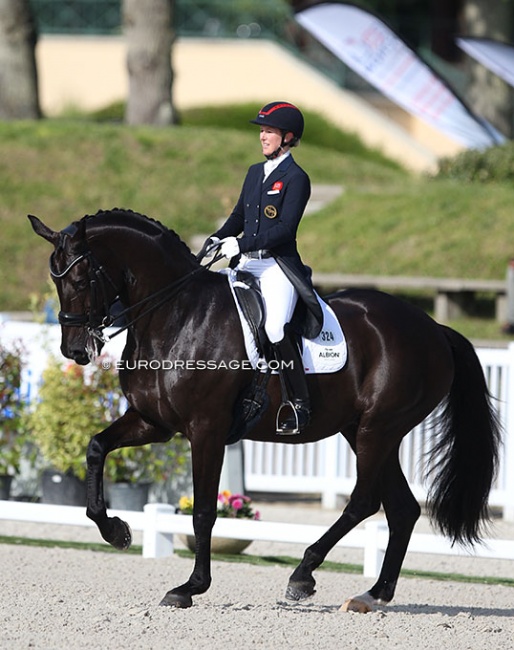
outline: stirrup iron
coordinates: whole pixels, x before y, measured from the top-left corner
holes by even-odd
[[[292,401],[288,400],[287,401],[283,401],[278,409],[276,417],[276,435],[296,435],[301,433],[299,423],[299,419],[297,410],[295,406]],[[280,427],[281,421],[281,414],[283,410],[289,408],[294,415],[295,425],[294,429],[284,429]]]

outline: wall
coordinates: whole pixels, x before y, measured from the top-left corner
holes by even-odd
[[[173,51],[174,85],[174,102],[178,110],[195,106],[254,101],[262,103],[276,99],[286,99],[306,108],[318,111],[340,127],[357,133],[368,145],[379,149],[412,170],[419,171],[434,169],[438,157],[456,154],[461,149],[460,145],[400,110],[389,109],[389,114],[367,102],[354,93],[342,89],[273,42],[236,40],[178,39]],[[129,89],[125,63],[125,43],[123,37],[74,37],[45,35],[40,38],[36,52],[40,82],[40,99],[44,114],[51,116],[71,107],[90,110],[103,107],[112,102],[126,98]]]

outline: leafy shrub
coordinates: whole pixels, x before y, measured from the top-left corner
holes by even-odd
[[[109,454],[106,461],[106,477],[111,483],[147,481],[162,483],[166,482],[173,476],[184,475],[188,468],[189,442],[180,434],[176,434],[171,441],[163,444],[153,444],[140,447],[129,447],[116,450]]]
[[[103,356],[97,364],[87,368],[71,363],[64,365],[52,358],[43,374],[43,382],[39,391],[38,401],[28,419],[28,424],[45,461],[62,473],[70,472],[82,480],[86,476],[86,451],[91,437],[104,429],[120,416],[125,403],[116,372],[108,369],[115,366]],[[186,473],[189,448],[187,440],[178,435],[172,441],[162,445],[148,445],[118,449],[108,455],[105,467],[106,478],[113,483],[122,482],[134,483],[140,481],[164,482],[173,474]]]
[[[468,182],[477,182],[481,183],[509,181],[514,181],[514,142],[509,142],[500,146],[491,147],[483,151],[475,150],[467,150],[454,157],[441,159],[438,172],[435,178],[448,178]]]
[[[23,351],[20,344],[14,344],[10,349],[0,343],[0,474],[6,474],[13,475],[19,472],[20,461],[28,445],[27,431],[23,426],[23,416],[26,410],[27,404],[21,393],[21,381],[23,362]]]
[[[28,419],[28,424],[45,461],[51,464],[54,469],[64,473],[70,472],[81,479],[85,479],[86,469],[85,457],[88,444],[91,436],[101,431],[119,415],[122,397],[116,374],[102,369],[101,365],[86,369],[71,362],[64,366],[56,359],[52,358],[43,374],[37,402]]]

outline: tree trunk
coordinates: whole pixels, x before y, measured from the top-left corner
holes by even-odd
[[[37,71],[35,55],[35,48],[37,37],[29,0],[0,0],[0,119],[6,120],[13,119],[36,119],[41,117],[38,93]]]
[[[489,121],[509,139],[514,135],[514,94],[512,88],[495,74],[487,70],[484,66],[469,59],[470,83],[467,93],[468,102],[476,114],[480,115]],[[465,3],[463,36],[486,37],[510,43],[513,37],[513,30],[514,12],[513,3],[500,0],[469,0]]]
[[[172,80],[171,51],[173,38],[172,21],[174,0],[123,0],[123,21],[127,44],[127,63],[129,78],[129,92],[125,120],[129,124],[143,124],[166,125],[175,122],[172,101]]]

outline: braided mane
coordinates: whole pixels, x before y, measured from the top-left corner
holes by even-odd
[[[150,236],[156,236],[163,235],[170,240],[170,246],[178,244],[184,254],[194,256],[189,247],[179,236],[175,231],[169,228],[157,220],[132,210],[115,207],[109,210],[99,210],[93,215],[86,215],[80,220],[88,222],[104,217],[112,217],[120,219],[120,223],[130,229],[135,229],[144,233]]]

